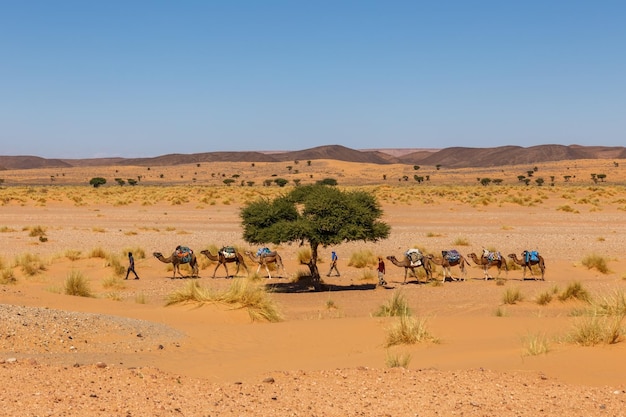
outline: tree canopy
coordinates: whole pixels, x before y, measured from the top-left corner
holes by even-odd
[[[311,258],[308,263],[314,283],[320,280],[317,267],[318,245],[329,246],[352,241],[375,241],[387,238],[391,227],[380,220],[383,212],[374,196],[364,191],[342,191],[334,187],[318,184],[297,187],[286,195],[278,197],[273,200],[263,199],[249,203],[241,209],[241,215],[244,241],[254,244],[298,242],[302,244],[309,243],[311,250]]]

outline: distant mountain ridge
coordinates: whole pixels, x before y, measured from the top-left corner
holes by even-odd
[[[168,154],[155,157],[137,158],[125,158],[121,157],[109,158],[74,159],[48,159],[35,156],[0,156],[0,169],[68,168],[73,167],[118,165],[123,166],[168,166],[186,164],[212,162],[272,162],[299,161],[325,159],[359,163],[382,164],[414,164],[440,166],[451,168],[486,167],[529,164],[553,161],[584,159],[626,159],[626,147],[581,146],[577,145],[553,145],[548,144],[528,147],[514,146],[506,146],[486,148],[452,147],[438,150],[432,149],[397,149],[379,149],[357,150],[338,145],[326,145],[303,150],[271,153],[258,151],[212,152],[188,154]]]

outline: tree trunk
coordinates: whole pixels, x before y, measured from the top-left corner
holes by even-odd
[[[310,271],[313,285],[316,291],[320,291],[320,276],[319,271],[317,267],[318,249],[318,243],[311,243],[311,259],[308,264]]]

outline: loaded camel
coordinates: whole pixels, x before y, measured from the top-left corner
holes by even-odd
[[[459,266],[461,272],[463,277],[462,280],[465,281],[467,275],[467,271],[466,266],[469,267],[469,263],[462,255],[458,254],[458,258],[451,259],[447,256],[442,253],[442,257],[436,257],[432,255],[428,255],[429,260],[437,265],[442,266],[443,272],[443,282],[445,282],[446,276],[446,272],[452,281],[453,279],[451,272],[451,267],[455,266]]]
[[[421,261],[421,265],[415,265],[411,264],[411,261],[405,253],[403,260],[399,261],[394,255],[385,257],[395,265],[399,267],[403,267],[405,271],[403,284],[406,284],[407,275],[409,270],[410,270],[415,278],[419,280],[415,271],[415,268],[423,267],[425,272],[428,280],[430,280],[432,276],[432,269],[429,258],[422,256]]]
[[[268,274],[268,279],[271,279],[271,274],[267,264],[275,264],[276,268],[276,272],[279,273],[281,267],[285,275],[286,273],[282,260],[281,256],[275,251],[269,252],[259,255],[255,255],[249,251],[244,252],[253,262],[258,263],[257,274],[262,266],[265,267]]]
[[[203,250],[199,253],[203,254],[210,260],[218,263],[214,271],[212,278],[215,278],[216,270],[223,264],[226,272],[226,278],[229,278],[227,263],[236,263],[237,269],[233,277],[237,275],[242,264],[247,273],[249,273],[247,266],[242,255],[238,251],[234,250],[234,256],[230,257],[225,256],[223,248],[218,251],[216,255],[211,254],[209,250]]]
[[[498,271],[498,277],[499,277],[502,269],[504,269],[508,275],[508,268],[505,260],[499,252],[492,253],[497,256],[489,256],[492,254],[488,251],[484,250],[482,255],[479,259],[476,254],[472,253],[468,254],[468,257],[474,261],[478,266],[482,266],[486,280],[494,278],[488,273],[488,269],[493,266],[497,267]]]
[[[189,263],[192,269],[192,277],[199,277],[199,268],[196,256],[190,249],[188,252],[176,250],[167,259],[159,252],[154,252],[153,256],[163,263],[173,263],[173,275],[172,279],[176,278],[177,271],[181,278],[185,278],[180,271],[180,265],[184,264]]]
[[[522,253],[522,259],[518,259],[516,254],[514,253],[509,254],[508,257],[512,259],[516,264],[523,267],[523,279],[525,279],[526,268],[530,269],[531,276],[536,280],[535,276],[531,267],[537,264],[541,272],[541,280],[544,280],[545,266],[544,258],[540,255],[536,253],[536,259],[531,259],[527,250]]]

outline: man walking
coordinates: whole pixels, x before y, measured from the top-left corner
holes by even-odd
[[[336,272],[336,276],[340,276],[340,274],[337,267],[337,263],[338,257],[334,251],[333,250],[331,257],[331,262],[330,269],[327,275],[327,277],[330,277],[333,270]]]
[[[135,279],[139,279],[139,278],[135,270],[135,267],[134,258],[131,251],[128,253],[129,261],[129,265],[125,279],[128,279],[128,277],[131,271],[135,276]]]

